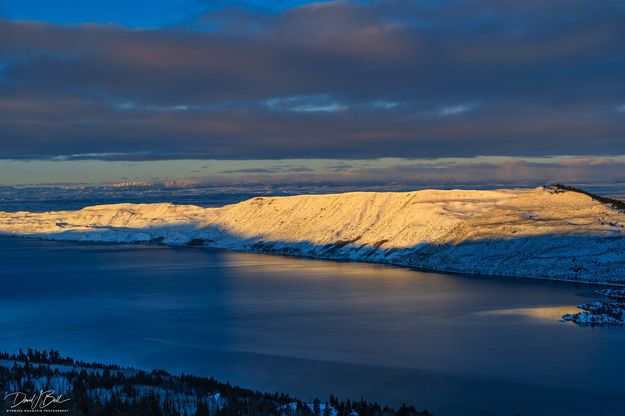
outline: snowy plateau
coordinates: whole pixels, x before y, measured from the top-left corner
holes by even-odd
[[[477,190],[426,190],[411,192],[363,192],[275,197],[257,197],[235,204],[212,208],[164,203],[98,205],[74,211],[30,212],[0,212],[0,234],[56,240],[127,243],[153,243],[200,246],[241,251],[269,253],[317,258],[382,263],[439,271],[566,280],[608,284],[625,284],[625,213],[618,207],[590,194],[555,186],[527,189]]]

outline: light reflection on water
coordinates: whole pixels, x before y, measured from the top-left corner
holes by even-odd
[[[184,248],[132,245],[86,245],[0,237],[1,290],[0,299],[1,349],[14,350],[20,347],[54,348],[80,359],[111,362],[148,368],[155,367],[214,376],[255,388],[286,391],[303,396],[353,395],[396,405],[405,402],[443,414],[468,414],[487,409],[498,415],[525,412],[532,414],[595,414],[600,402],[605,414],[618,414],[625,391],[620,381],[625,368],[625,330],[614,328],[583,328],[558,321],[561,314],[570,312],[575,305],[595,297],[593,287],[557,282],[445,275],[377,265],[312,260]]]
[[[506,309],[494,310],[481,312],[480,315],[493,315],[514,316],[516,315],[521,316],[525,316],[553,321],[560,319],[565,314],[570,314],[580,311],[575,306],[567,305],[556,305],[558,306],[542,307],[532,307],[526,308]]]

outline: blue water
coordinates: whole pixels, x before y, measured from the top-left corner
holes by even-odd
[[[251,388],[286,391],[304,399],[332,394],[396,405],[405,402],[441,415],[502,414],[596,415],[625,414],[625,329],[579,327],[556,319],[576,304],[596,297],[592,287],[567,283],[506,278],[491,278],[429,273],[377,265],[312,260],[199,249],[136,245],[92,245],[0,237],[0,349],[14,351],[20,347],[53,348],[79,359],[213,376]]]

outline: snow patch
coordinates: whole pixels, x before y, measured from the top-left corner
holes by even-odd
[[[360,192],[324,195],[307,195],[284,197],[258,197],[236,204],[213,208],[163,203],[98,205],[76,211],[34,212],[0,212],[0,233],[46,239],[124,243],[160,243],[170,245],[193,245],[244,251],[392,264],[442,271],[557,279],[602,283],[625,284],[625,213],[581,193],[545,187],[533,189],[471,190],[427,190],[412,192]]]

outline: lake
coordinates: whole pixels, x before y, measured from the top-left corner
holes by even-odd
[[[292,393],[303,399],[334,394],[341,398],[364,399],[396,406],[404,402],[440,415],[503,414],[602,415],[625,414],[625,328],[583,327],[558,321],[562,314],[573,310],[576,304],[596,298],[595,287],[562,282],[429,273],[380,265],[303,259],[192,248],[173,248],[144,245],[96,245],[0,237],[0,300],[0,349],[12,351],[22,348],[54,349],[78,359],[212,376],[251,388]]]

